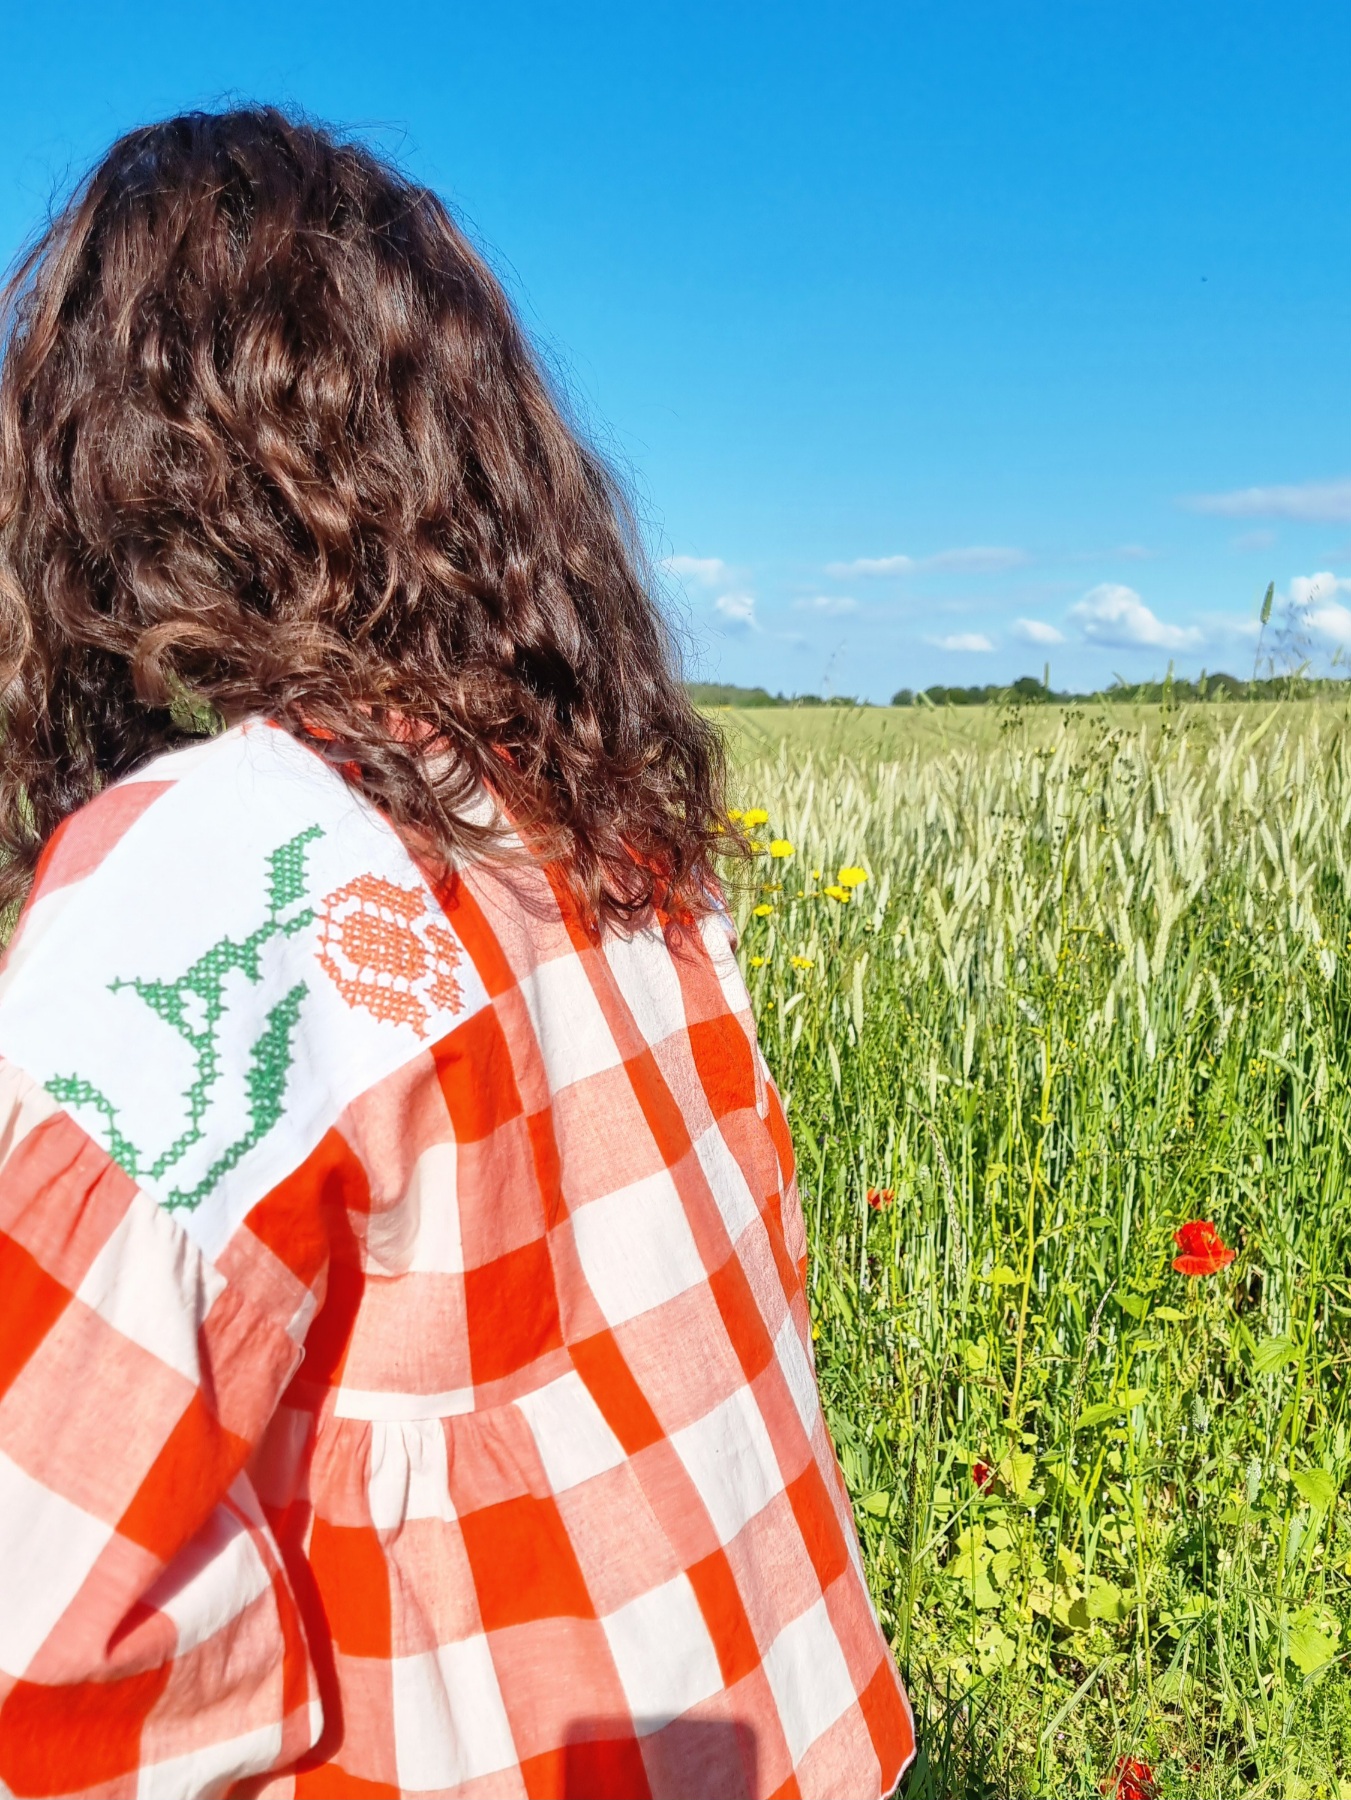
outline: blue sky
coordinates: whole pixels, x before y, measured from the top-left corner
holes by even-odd
[[[1320,667],[1351,646],[1351,136],[1342,117],[1351,65],[1351,10],[1331,3],[934,4],[438,4],[103,4],[11,10],[0,82],[0,252],[15,252],[49,204],[116,133],[151,116],[234,98],[276,98],[366,133],[449,199],[490,253],[578,413],[634,489],[694,674],[883,699],[900,685],[1001,680],[1050,665],[1057,686],[1209,668],[1251,671],[1258,600],[1275,579],[1284,620]]]

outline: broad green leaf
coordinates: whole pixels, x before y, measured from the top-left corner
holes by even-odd
[[[1130,1608],[1127,1598],[1119,1587],[1109,1582],[1099,1581],[1094,1583],[1087,1597],[1087,1614],[1090,1619],[1113,1623],[1118,1623],[1128,1616]]]
[[[1120,1416],[1123,1408],[1117,1403],[1101,1403],[1087,1407],[1080,1415],[1077,1423],[1080,1428],[1091,1428],[1107,1422]]]
[[[1336,1639],[1309,1619],[1295,1621],[1290,1630],[1287,1649],[1290,1657],[1303,1674],[1310,1676],[1331,1661],[1336,1653]]]
[[[1122,1293],[1117,1296],[1117,1303],[1122,1310],[1138,1321],[1143,1320],[1148,1309],[1148,1300],[1143,1296],[1131,1293]]]
[[[1153,1310],[1153,1317],[1157,1320],[1171,1323],[1185,1321],[1186,1314],[1176,1308],[1166,1305],[1158,1305]]]
[[[1253,1368],[1258,1374],[1267,1375],[1274,1373],[1295,1359],[1295,1348],[1291,1339],[1283,1334],[1267,1338],[1257,1345],[1252,1358]]]
[[[891,1499],[890,1493],[885,1490],[877,1490],[864,1496],[860,1503],[863,1509],[872,1516],[881,1517],[886,1515],[889,1510]]]
[[[996,1552],[991,1561],[989,1571],[994,1582],[1002,1587],[1005,1583],[1010,1572],[1018,1561],[1016,1552],[1010,1548]]]
[[[1005,1265],[999,1265],[987,1273],[982,1279],[993,1286],[1018,1285],[1022,1280],[1022,1276],[1012,1269]]]
[[[1331,1506],[1337,1494],[1337,1484],[1332,1474],[1326,1469],[1319,1468],[1296,1472],[1292,1477],[1293,1485],[1301,1496],[1312,1506],[1325,1511]]]
[[[1029,1491],[1035,1472],[1035,1459],[1031,1454],[1018,1453],[1002,1460],[998,1467],[998,1474],[1016,1498],[1023,1499]]]

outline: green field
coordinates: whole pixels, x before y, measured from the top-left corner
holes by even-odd
[[[1351,723],[1339,704],[1024,712],[789,709],[725,714],[737,805],[768,813],[749,833],[764,848],[734,879],[742,952],[767,1055],[790,1106],[813,1256],[811,1282],[819,1370],[882,1618],[910,1683],[925,1738],[911,1796],[1099,1795],[1125,1756],[1150,1764],[1161,1796],[1351,1796],[1351,1534],[1342,1493],[1351,1472],[1351,1037]],[[1193,1220],[1212,1220],[1237,1259],[1213,1275],[1175,1273],[1173,1231]],[[848,864],[868,879],[839,886]]]

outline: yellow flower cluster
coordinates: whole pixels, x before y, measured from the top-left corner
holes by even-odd
[[[847,902],[851,899],[853,891],[869,879],[866,871],[861,867],[850,865],[839,868],[836,882],[825,887],[823,891],[827,896],[841,903]]]

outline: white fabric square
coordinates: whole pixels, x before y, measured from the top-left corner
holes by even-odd
[[[136,1800],[182,1800],[185,1795],[217,1795],[229,1792],[236,1781],[274,1769],[282,1750],[282,1727],[279,1721],[181,1755],[142,1766],[137,1773]]]
[[[719,1127],[715,1124],[695,1141],[695,1151],[733,1245],[737,1242],[744,1230],[759,1219],[759,1213],[742,1169],[727,1143]]]
[[[579,1257],[591,1289],[609,1324],[616,1325],[643,1314],[703,1281],[706,1272],[670,1173],[663,1171],[580,1207],[572,1219]]]
[[[594,1476],[620,1465],[626,1459],[623,1448],[578,1374],[574,1371],[515,1401],[529,1423],[552,1490],[560,1493]]]
[[[406,1201],[418,1221],[410,1269],[421,1272],[462,1273],[464,1268],[457,1176],[457,1146],[453,1140],[431,1146],[419,1157],[413,1172]]]
[[[686,1017],[679,977],[659,928],[651,927],[629,935],[609,931],[604,938],[604,954],[617,984],[640,1032],[648,1043],[655,1046],[679,1030],[686,1029]]]
[[[763,1666],[775,1700],[795,1766],[809,1748],[857,1699],[848,1667],[828,1615],[823,1598],[783,1629],[763,1657]]]
[[[683,1574],[601,1620],[637,1730],[640,1735],[655,1731],[720,1690],[723,1684],[716,1652],[690,1581]]]
[[[196,1385],[200,1368],[199,1327],[227,1282],[172,1219],[143,1193],[138,1193],[84,1275],[77,1296],[115,1330]],[[168,1304],[168,1294],[173,1293],[179,1304]]]
[[[0,1059],[0,1117],[4,1122],[0,1130],[0,1164],[5,1161],[32,1130],[59,1110],[55,1101],[24,1072],[12,1064]]]
[[[806,1432],[811,1437],[819,1415],[819,1397],[815,1374],[791,1314],[784,1321],[776,1337],[774,1346],[777,1359]]]
[[[198,1535],[151,1587],[146,1596],[147,1603],[171,1618],[178,1632],[176,1654],[183,1654],[224,1629],[272,1586],[270,1576],[244,1523],[227,1506],[217,1506]]]
[[[514,1765],[518,1758],[486,1637],[480,1635],[412,1657],[394,1658],[391,1666],[398,1785],[406,1791],[445,1790]]]
[[[438,1418],[409,1421],[382,1421],[372,1424],[369,1474],[367,1492],[374,1528],[396,1530],[407,1520],[418,1518],[452,1520],[458,1517],[448,1487],[448,1465],[445,1429]]]
[[[783,1488],[782,1477],[769,1435],[752,1390],[742,1387],[698,1421],[672,1434],[672,1443],[710,1513],[721,1542],[725,1545]]]
[[[5,1518],[9,1540],[23,1545],[23,1554],[4,1570],[4,1601],[0,1606],[0,1673],[21,1677],[85,1580],[113,1535],[111,1527],[44,1486],[0,1451],[0,1515]]]
[[[618,1066],[622,1059],[589,977],[584,957],[595,952],[562,955],[538,965],[520,980],[520,991],[531,1017],[551,1091],[555,1093],[595,1073]]]

